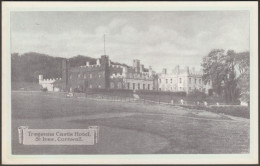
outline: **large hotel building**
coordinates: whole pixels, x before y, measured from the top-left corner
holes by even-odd
[[[62,78],[54,79],[43,79],[42,75],[39,76],[39,83],[43,88],[47,88],[49,92],[50,91],[74,91],[76,90],[85,92],[88,89],[118,89],[141,90],[168,91],[183,91],[188,93],[194,90],[198,90],[206,93],[210,93],[212,85],[211,81],[207,82],[203,82],[202,77],[203,73],[200,71],[190,70],[187,66],[185,70],[181,70],[178,65],[171,73],[167,73],[167,69],[163,69],[163,73],[157,73],[153,71],[151,65],[149,68],[145,68],[144,65],[140,63],[140,60],[134,59],[132,66],[111,62],[108,55],[104,55],[97,59],[95,64],[91,64],[88,62],[83,66],[74,67],[70,67],[68,60],[63,60],[62,65]]]

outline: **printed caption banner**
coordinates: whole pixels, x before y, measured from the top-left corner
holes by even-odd
[[[88,129],[30,129],[26,126],[20,126],[18,129],[19,139],[19,143],[25,145],[93,145],[97,143],[98,143],[99,133],[99,126],[89,126]]]

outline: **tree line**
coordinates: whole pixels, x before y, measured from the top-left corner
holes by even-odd
[[[12,53],[11,56],[11,78],[12,82],[33,82],[37,83],[38,81],[38,77],[41,73],[45,78],[60,78],[62,73],[62,60],[66,58],[57,57],[53,57],[45,54],[42,54],[34,52],[30,52],[20,55],[17,53]],[[90,61],[90,65],[91,64],[95,63],[96,59],[85,56],[79,55],[68,59],[71,67],[81,66],[86,64],[86,61]]]

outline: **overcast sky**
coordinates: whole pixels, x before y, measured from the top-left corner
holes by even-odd
[[[228,11],[224,12],[218,11],[210,12],[13,12],[11,15],[11,51],[21,54],[28,52],[37,52],[56,56],[69,58],[80,54],[92,57],[97,58],[104,54],[103,35],[106,34],[106,52],[109,56],[111,60],[132,65],[132,59],[140,59],[142,64],[146,67],[150,65],[159,73],[165,66],[169,70],[173,69],[175,65],[195,67],[199,69],[202,57],[208,54],[210,50],[217,48],[226,49],[232,49],[237,52],[249,50],[249,12],[245,11]]]

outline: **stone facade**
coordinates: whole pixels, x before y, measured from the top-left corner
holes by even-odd
[[[62,65],[62,78],[59,79],[43,80],[41,75],[39,78],[39,82],[43,87],[47,87],[48,91],[52,91],[56,90],[63,91],[85,91],[88,89],[117,89],[140,90],[148,90],[173,91],[183,91],[189,93],[194,90],[198,90],[204,92],[208,94],[212,86],[211,80],[206,83],[202,81],[202,71],[195,71],[195,69],[190,70],[187,66],[184,70],[181,70],[179,66],[176,66],[174,70],[170,73],[167,72],[167,69],[163,69],[162,73],[157,74],[153,71],[151,65],[149,68],[145,68],[140,62],[140,60],[134,59],[133,61],[133,65],[129,66],[124,64],[114,63],[109,60],[109,56],[104,55],[97,59],[95,64],[90,65],[87,61],[85,65],[71,68],[69,64],[68,60],[63,60]]]
[[[76,89],[80,91],[85,91],[89,88],[90,89],[118,89],[141,90],[155,90],[154,81],[155,73],[150,66],[149,69],[145,69],[144,65],[140,64],[140,60],[133,60],[133,67],[127,65],[121,64],[112,63],[109,59],[109,57],[105,55],[96,60],[96,64],[90,66],[89,62],[86,62],[86,65],[78,67],[70,68],[69,63],[65,60],[63,61],[62,66],[62,80],[56,86],[60,88],[61,90],[66,91],[75,91]]]
[[[195,90],[197,90],[209,94],[212,88],[212,81],[206,82],[205,83],[202,79],[203,73],[202,71],[195,71],[195,69],[190,70],[189,67],[185,67],[187,68],[181,70],[179,66],[176,66],[174,70],[170,73],[167,73],[167,69],[163,69],[162,74],[161,72],[158,76],[158,89],[161,91],[183,91],[187,93],[187,94]]]
[[[108,56],[103,55],[101,58],[96,60],[96,64],[93,65],[89,65],[89,62],[86,62],[86,65],[78,67],[70,68],[68,70],[68,79],[67,88],[65,88],[69,91],[73,91],[77,89],[81,91],[86,91],[87,88],[95,88],[108,89],[109,87],[109,68],[108,70],[109,65],[109,61]],[[62,77],[66,77],[66,76],[65,72],[62,76]]]

